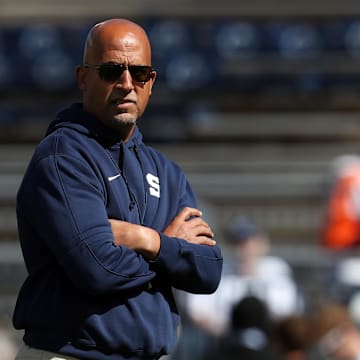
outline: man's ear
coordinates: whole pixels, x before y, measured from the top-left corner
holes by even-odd
[[[152,88],[155,82],[157,74],[156,71],[152,71],[150,80],[149,80],[150,82],[149,95],[153,94],[152,93]]]
[[[84,66],[80,65],[78,65],[75,70],[75,73],[78,85],[81,91],[87,90],[86,89],[86,80],[87,70]]]

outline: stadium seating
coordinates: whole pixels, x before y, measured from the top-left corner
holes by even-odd
[[[153,66],[159,72],[149,107],[140,123],[146,139],[179,163],[183,167],[201,200],[211,207],[216,219],[217,235],[221,242],[228,222],[235,213],[246,213],[268,232],[273,242],[275,251],[284,252],[291,263],[319,265],[318,232],[323,214],[324,198],[327,188],[327,169],[332,159],[339,154],[359,152],[360,135],[358,91],[360,87],[360,18],[339,15],[330,17],[260,17],[240,16],[207,18],[199,16],[143,17],[135,19],[144,24],[153,46]],[[0,245],[6,254],[7,244],[16,244],[15,195],[34,145],[43,135],[47,124],[64,104],[80,98],[74,79],[74,66],[82,61],[81,56],[84,40],[89,27],[97,19],[86,18],[75,23],[71,21],[40,23],[30,20],[25,24],[0,24],[0,92],[3,97],[0,107]],[[14,263],[21,264],[18,257]],[[6,262],[4,254],[1,264]]]

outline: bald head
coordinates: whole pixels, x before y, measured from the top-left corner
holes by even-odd
[[[151,68],[151,50],[149,40],[143,28],[137,24],[126,19],[112,19],[97,24],[91,29],[86,39],[83,58],[84,64],[77,66],[76,75],[79,87],[83,95],[83,104],[84,110],[93,115],[102,123],[116,132],[122,140],[127,141],[133,133],[138,117],[141,117],[147,106],[148,102],[156,76],[156,71]]]
[[[89,32],[85,44],[83,58],[83,63],[99,63],[101,56],[104,52],[113,49],[111,48],[118,49],[127,45],[131,46],[132,39],[138,43],[140,43],[149,57],[148,61],[150,62],[151,56],[151,49],[149,40],[143,28],[130,20],[118,18],[120,19],[112,19],[101,22],[93,26]]]

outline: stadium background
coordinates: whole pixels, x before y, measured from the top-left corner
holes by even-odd
[[[225,251],[227,247],[224,232],[233,215],[241,213],[251,216],[269,235],[272,242],[272,252],[285,257],[294,268],[297,279],[304,287],[307,298],[314,302],[326,293],[326,274],[332,266],[332,257],[319,247],[319,234],[328,182],[328,168],[336,155],[360,152],[359,90],[360,86],[360,2],[356,1],[284,0],[220,1],[126,1],[115,0],[93,1],[68,0],[56,3],[48,0],[2,1],[0,6],[0,319],[4,329],[17,339],[21,335],[10,329],[10,319],[17,292],[25,274],[17,238],[15,211],[15,194],[25,168],[34,147],[57,110],[69,102],[80,98],[73,76],[73,67],[81,61],[81,52],[85,35],[92,24],[109,17],[128,17],[142,24],[148,32],[153,46],[153,65],[159,75],[150,105],[141,123],[146,140],[180,163],[192,183]]]

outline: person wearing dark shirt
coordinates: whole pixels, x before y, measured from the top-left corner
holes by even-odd
[[[146,108],[157,73],[151,66],[151,50],[148,38],[142,27],[126,19],[111,19],[97,24],[90,31],[85,43],[83,63],[76,68],[77,81],[83,96],[83,103],[74,103],[59,113],[50,125],[44,138],[37,147],[24,176],[17,195],[17,213],[19,237],[28,275],[20,290],[13,317],[14,328],[24,330],[23,344],[16,359],[92,359],[96,360],[157,359],[171,351],[175,345],[179,316],[172,292],[172,287],[189,292],[207,294],[216,291],[221,276],[222,262],[221,250],[215,242],[213,232],[197,207],[193,191],[180,167],[153,148],[144,144],[137,122]]]
[[[238,301],[233,307],[231,313],[231,325],[229,330],[220,337],[216,346],[209,353],[205,355],[204,360],[235,360],[239,359],[244,360],[280,360],[277,353],[273,350],[273,323],[270,317],[266,304],[261,300],[254,296],[246,296]]]

